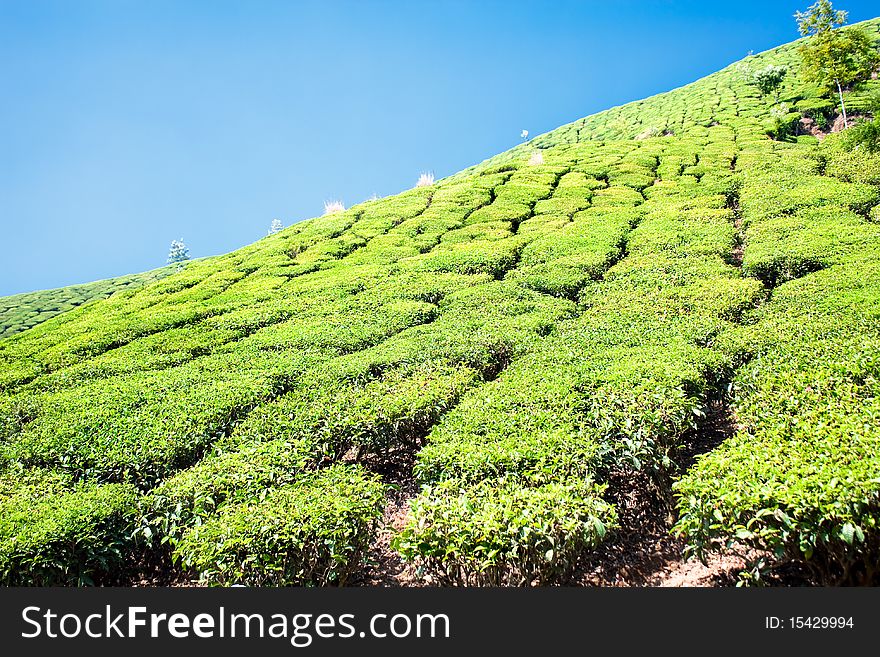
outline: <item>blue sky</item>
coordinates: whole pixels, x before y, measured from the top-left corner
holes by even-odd
[[[194,257],[224,253],[262,237],[276,216],[286,225],[321,213],[324,200],[339,198],[350,206],[376,193],[382,197],[411,187],[421,171],[431,170],[440,178],[517,144],[522,128],[535,135],[602,109],[680,86],[744,56],[797,38],[793,13],[810,2],[709,2],[419,1],[401,2],[141,1],[0,1],[0,216],[3,248],[0,252],[0,295],[94,280],[162,266],[171,240],[183,237]],[[848,1],[836,5],[849,11],[852,22],[875,16],[876,1]]]

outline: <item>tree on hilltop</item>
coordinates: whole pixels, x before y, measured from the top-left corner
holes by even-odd
[[[177,270],[180,271],[183,267],[184,262],[190,259],[189,251],[182,239],[178,240],[172,240],[167,259],[168,264],[177,264]]]
[[[800,34],[807,38],[798,48],[802,61],[803,73],[806,80],[819,85],[829,94],[833,94],[836,87],[845,127],[848,124],[842,89],[869,79],[880,60],[872,39],[861,29],[850,27],[843,28],[848,16],[846,11],[834,9],[830,0],[819,0],[803,12],[796,12],[795,16]]]

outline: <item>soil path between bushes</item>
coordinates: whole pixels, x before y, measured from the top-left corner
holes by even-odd
[[[733,586],[745,564],[743,558],[727,555],[710,557],[705,564],[695,559],[684,559],[684,540],[669,534],[673,519],[650,495],[651,483],[629,473],[616,489],[628,491],[622,498],[614,500],[619,513],[621,528],[616,537],[601,546],[587,558],[571,584],[577,586],[636,587],[694,587]],[[408,587],[433,585],[430,580],[419,577],[412,566],[405,563],[390,545],[392,535],[403,527],[406,521],[410,501],[418,494],[419,486],[412,477],[412,453],[400,459],[392,469],[380,473],[385,481],[393,486],[387,495],[381,526],[370,549],[367,565],[348,582],[355,586]],[[688,440],[678,456],[684,471],[692,465],[698,455],[713,449],[735,430],[735,422],[727,403],[717,403],[710,406],[705,420]]]
[[[368,564],[355,580],[355,585],[389,587],[410,587],[431,585],[430,583],[418,577],[413,568],[404,562],[400,555],[392,549],[390,544],[393,534],[402,529],[406,521],[410,500],[418,494],[418,487],[413,481],[399,483],[397,488],[391,490],[387,496],[380,529],[371,547],[368,557]]]
[[[684,542],[670,534],[667,526],[652,526],[649,530],[622,534],[619,539],[605,546],[594,554],[573,584],[581,586],[620,587],[706,587],[735,585],[738,572],[745,567],[744,559],[732,556],[712,556],[705,565],[694,559],[684,560]],[[417,575],[390,546],[391,535],[402,528],[406,519],[409,500],[417,494],[417,487],[395,489],[388,496],[383,516],[383,525],[371,547],[368,566],[350,583],[361,586],[400,587],[429,586],[433,583]]]

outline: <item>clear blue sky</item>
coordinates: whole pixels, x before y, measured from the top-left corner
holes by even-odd
[[[792,13],[810,1],[680,2],[447,1],[371,2],[172,1],[0,0],[0,295],[88,281],[162,266],[172,238],[184,238],[194,256],[224,253],[262,237],[275,216],[286,225],[321,213],[324,200],[340,197],[347,205],[410,188],[422,170],[445,176],[516,144],[524,127],[534,135],[602,109],[673,88],[714,71],[739,58],[797,37]],[[879,9],[875,1],[840,0],[853,22],[873,17]]]

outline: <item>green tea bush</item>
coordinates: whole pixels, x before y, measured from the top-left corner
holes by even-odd
[[[527,586],[531,584],[560,584],[568,580],[584,552],[598,544],[616,524],[614,510],[600,498],[602,488],[586,482],[552,483],[533,488],[496,480],[487,480],[463,489],[457,482],[449,482],[425,489],[413,502],[410,522],[393,540],[393,547],[439,584],[469,586]]]
[[[845,136],[845,143],[850,150],[858,150],[873,154],[880,153],[880,121],[875,119],[871,120],[863,120],[856,123],[856,125],[846,131]]]
[[[828,121],[834,113],[836,108],[834,103],[826,98],[816,97],[811,97],[800,100],[795,103],[795,109],[804,116],[808,117],[814,120],[820,129],[827,127]]]
[[[567,478],[589,478],[598,462],[599,446],[575,413],[582,402],[578,394],[577,381],[565,359],[554,355],[553,346],[517,360],[495,380],[481,388],[477,394],[466,396],[459,405],[450,411],[428,436],[427,444],[418,454],[413,474],[423,483],[434,483],[452,479],[475,484],[484,479],[502,478],[537,484]]]
[[[815,175],[803,175],[794,170],[775,169],[772,174],[760,176],[763,184],[748,185],[739,198],[746,222],[759,221],[795,211],[799,208],[822,205],[834,205],[849,209],[859,214],[864,214],[880,200],[880,193],[874,187],[859,183],[847,183],[834,178]],[[792,158],[786,158],[781,166],[789,164],[797,165]]]
[[[520,282],[531,289],[561,297],[573,299],[589,280],[598,279],[621,254],[629,232],[640,216],[636,211],[604,212],[597,209],[576,213],[574,221],[551,234],[534,240],[523,249],[517,270],[509,275],[510,279]]]
[[[109,279],[85,284],[47,290],[0,297],[0,338],[9,337],[43,322],[61,313],[67,312],[94,300],[102,299],[124,290],[132,291],[152,281],[158,280],[174,272],[174,267],[164,267],[146,273]]]
[[[384,487],[377,478],[354,466],[337,465],[301,478],[295,484],[277,487],[263,499],[225,506],[209,520],[187,531],[175,547],[175,556],[184,566],[197,571],[206,583],[224,585],[271,586],[345,584],[349,576],[362,564],[384,505]]]
[[[466,275],[479,274],[487,274],[495,278],[500,278],[515,265],[525,240],[521,235],[518,239],[496,240],[478,240],[449,244],[443,244],[421,256],[416,256],[405,261],[406,266],[421,270],[457,273]]]
[[[876,462],[878,377],[878,335],[880,254],[875,226],[841,206],[864,208],[871,197],[867,187],[828,180],[810,187],[793,209],[787,200],[763,203],[766,183],[779,177],[774,167],[747,175],[744,190],[747,227],[744,266],[767,277],[776,286],[771,300],[749,316],[747,325],[724,336],[744,364],[733,379],[737,418],[743,429],[697,463],[675,486],[680,515],[677,527],[697,556],[746,546],[764,557],[755,562],[748,578],[759,581],[767,568],[796,561],[822,584],[876,583],[878,576],[878,466]]]
[[[188,466],[214,441],[232,428],[247,410],[273,393],[283,376],[284,360],[245,352],[235,352],[234,357],[216,357],[200,359],[169,372],[149,372],[133,377],[120,376],[34,397],[39,402],[39,413],[0,447],[0,452],[8,459],[28,464],[58,467],[78,478],[105,481],[129,482],[145,488],[177,469]],[[296,356],[297,361],[309,360],[306,354]]]
[[[765,120],[763,125],[765,134],[775,140],[781,141],[795,134],[801,115],[797,112],[787,111],[784,109],[775,108],[770,111],[770,116]]]
[[[415,447],[433,423],[474,383],[477,374],[471,369],[436,366],[424,366],[420,368],[397,368],[384,372],[380,378],[346,382],[332,379],[308,380],[305,386],[308,390],[296,390],[271,405],[259,409],[238,429],[237,438],[263,435],[291,440],[310,440],[321,446],[321,450],[329,459],[337,458],[353,447],[362,455],[384,455],[387,451]]]
[[[871,154],[864,151],[832,151],[827,154],[826,174],[839,178],[847,182],[861,183],[875,186],[880,185],[880,154]]]
[[[325,457],[313,445],[304,440],[293,442],[282,440],[246,444],[232,451],[220,451],[206,457],[197,464],[165,480],[142,499],[139,532],[147,541],[176,544],[187,529],[208,519],[223,505],[265,498],[275,487],[288,485],[319,464]]]
[[[137,494],[134,487],[114,484],[99,486],[92,484],[72,485],[67,477],[50,471],[12,470],[0,475],[0,582],[6,586],[31,586],[92,585],[97,578],[118,571],[130,553],[137,506]]]
[[[745,273],[760,278],[771,287],[837,263],[844,262],[856,250],[868,248],[880,239],[880,229],[864,222],[862,218],[852,212],[842,208],[827,205],[814,208],[802,208],[789,215],[784,215],[755,224],[748,231],[743,267]]]

